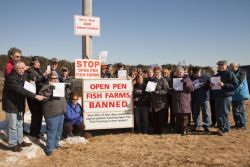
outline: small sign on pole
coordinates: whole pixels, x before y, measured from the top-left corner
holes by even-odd
[[[88,36],[100,36],[100,17],[87,16],[83,16],[75,15],[74,18],[74,31],[75,35]]]

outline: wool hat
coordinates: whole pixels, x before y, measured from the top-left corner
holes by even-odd
[[[225,60],[221,60],[217,62],[217,65],[223,65],[227,64],[227,61]]]

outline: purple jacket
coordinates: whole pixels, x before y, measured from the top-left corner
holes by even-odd
[[[185,76],[183,79],[183,91],[177,91],[173,89],[171,89],[170,94],[171,92],[172,98],[172,105],[173,113],[191,113],[191,103],[190,105],[191,99],[191,92],[195,90],[194,89],[191,79],[189,77]],[[174,88],[172,87],[173,81],[171,83],[171,88]]]

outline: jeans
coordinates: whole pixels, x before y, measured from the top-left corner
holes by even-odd
[[[244,102],[243,100],[241,101],[232,101],[232,106],[233,116],[235,123],[235,127],[240,127],[238,128],[245,127],[246,127],[246,114],[245,109]]]
[[[17,145],[23,142],[23,119],[22,114],[21,112],[15,113],[10,113],[6,112],[7,121],[8,123],[7,127],[8,135],[8,141],[9,147],[12,147]]]
[[[203,102],[194,102],[193,105],[194,105],[193,108],[193,114],[194,122],[196,127],[200,127],[202,126],[202,122],[203,122],[203,126],[205,126],[209,128],[210,126],[210,114],[209,105],[209,101],[205,101]],[[200,108],[202,111],[202,120],[201,122],[200,113]]]
[[[63,114],[55,116],[46,118],[45,117],[46,124],[47,138],[45,152],[51,152],[56,148],[59,146],[59,141],[60,141],[63,129],[64,116]]]
[[[135,112],[135,116],[136,128],[138,132],[142,132],[147,133],[149,129],[149,107],[145,106],[136,106]]]
[[[215,109],[216,113],[217,123],[218,126],[220,131],[224,132],[228,132],[230,129],[229,115],[231,102],[232,101],[232,97],[216,97],[215,100]]]

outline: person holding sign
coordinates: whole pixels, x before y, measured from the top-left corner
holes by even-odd
[[[219,127],[218,135],[222,136],[223,135],[228,132],[229,132],[230,128],[229,115],[231,102],[232,100],[232,95],[233,95],[236,88],[238,87],[239,83],[237,78],[235,74],[227,69],[227,62],[226,60],[222,60],[217,62],[218,68],[218,73],[214,76],[219,77],[220,77],[220,80],[217,85],[221,87],[221,89],[215,89],[213,90],[215,97],[215,108],[217,121],[218,129]],[[215,83],[211,82],[211,87],[215,87]]]
[[[73,82],[71,77],[69,77],[69,71],[67,67],[62,67],[61,69],[61,73],[59,77],[59,82],[61,83],[65,83],[65,97],[67,101],[70,101],[70,94],[71,94],[73,90],[72,91],[73,87]]]
[[[43,114],[42,116],[42,106],[41,102],[35,99],[29,98],[27,98],[27,102],[31,113],[31,122],[30,131],[29,135],[36,138],[40,138],[41,136],[40,130],[41,130]],[[33,82],[35,87],[36,92],[34,93],[38,93],[39,91],[46,82],[45,73],[43,74],[40,69],[40,62],[38,57],[37,56],[33,56],[30,63],[30,68],[27,69],[25,74],[26,76],[26,80],[29,82]]]
[[[149,94],[145,91],[146,87],[146,85],[143,80],[144,80],[143,76],[139,74],[138,74],[135,79],[136,79],[136,83],[134,86],[134,90],[133,95],[134,99],[135,111],[135,118],[136,128],[138,133],[148,133],[149,127],[149,116],[148,118],[149,112],[149,105],[148,96]]]
[[[61,137],[63,129],[64,115],[66,111],[66,101],[65,97],[62,97],[58,96],[54,97],[54,91],[55,87],[53,84],[59,82],[57,74],[53,71],[48,75],[49,82],[42,87],[42,88],[39,92],[39,94],[45,96],[46,98],[42,103],[42,111],[44,115],[46,123],[47,140],[46,143],[45,154],[48,156],[52,155],[52,153],[55,149],[59,147],[59,141]]]
[[[31,143],[26,143],[23,139],[23,121],[22,114],[25,110],[25,97],[30,97],[28,98],[36,99],[40,101],[44,99],[44,96],[37,95],[27,90],[23,87],[24,85],[24,78],[23,78],[25,67],[26,67],[24,63],[20,61],[19,61],[15,63],[14,68],[5,80],[4,84],[3,93],[3,97],[2,108],[6,113],[8,125],[7,127],[8,129],[8,144],[10,148],[13,152],[19,152],[23,151],[21,147],[26,147],[31,145]]]
[[[157,66],[158,67],[154,67],[153,72],[154,70],[154,77],[152,80],[152,82],[158,83],[157,84],[154,91],[150,92],[150,100],[152,112],[152,123],[153,133],[160,134],[164,132],[165,124],[166,124],[165,120],[165,115],[166,109],[165,109],[167,101],[167,94],[169,87],[167,80],[163,77],[162,78],[161,68]]]
[[[187,135],[188,133],[188,129],[189,119],[191,112],[191,104],[190,106],[191,98],[191,92],[194,91],[194,87],[192,82],[190,78],[186,75],[184,73],[184,68],[180,66],[180,67],[177,68],[170,85],[171,89],[170,88],[170,93],[172,96],[172,105],[173,113],[175,114],[176,118],[176,122],[175,129],[177,133],[181,133],[183,135]],[[177,79],[177,82],[174,82],[175,79]],[[173,84],[177,84],[179,86],[177,86]]]
[[[204,129],[205,133],[209,133],[210,123],[210,119],[209,100],[209,91],[210,87],[209,84],[209,77],[204,75],[202,77],[201,72],[201,68],[199,67],[194,67],[192,70],[192,76],[189,78],[192,80],[195,90],[191,94],[192,100],[191,98],[192,112],[193,119],[195,126],[195,130],[200,129],[202,126]],[[200,109],[202,112],[202,122],[201,120],[200,113]],[[202,123],[203,121],[203,125]]]

